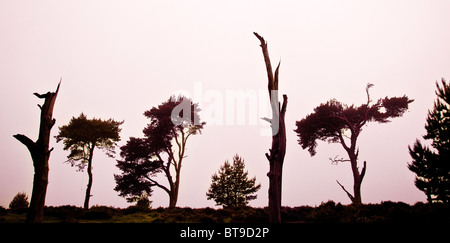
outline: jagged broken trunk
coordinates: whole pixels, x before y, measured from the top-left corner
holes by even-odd
[[[49,161],[50,154],[53,148],[49,150],[50,132],[56,121],[56,120],[52,118],[54,104],[61,84],[59,83],[55,92],[48,92],[44,94],[33,93],[37,97],[45,100],[43,105],[38,105],[41,110],[41,118],[38,140],[35,142],[23,134],[12,135],[27,147],[31,155],[33,161],[34,171],[33,187],[29,209],[25,223],[38,223],[42,222],[43,212],[45,203],[45,199],[48,181],[49,165],[48,161]]]
[[[280,63],[278,65],[274,74],[273,74],[266,41],[254,31],[254,34],[260,41],[266,67],[268,78],[268,89],[272,112],[272,119],[269,120],[272,130],[272,146],[268,153],[265,154],[270,164],[270,169],[268,173],[269,181],[269,201],[268,205],[269,215],[269,219],[271,223],[281,223],[281,209],[282,187],[282,171],[286,148],[285,114],[287,103],[287,95],[283,95],[283,102],[280,109],[280,103],[278,97],[278,74]]]

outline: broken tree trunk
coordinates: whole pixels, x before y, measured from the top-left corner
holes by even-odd
[[[268,173],[269,181],[269,201],[268,205],[269,215],[269,219],[271,223],[281,223],[281,209],[282,187],[282,175],[283,163],[286,150],[285,111],[286,113],[287,99],[287,95],[283,95],[283,102],[280,110],[280,103],[278,99],[278,74],[280,62],[275,70],[275,74],[273,74],[266,41],[258,34],[255,31],[254,34],[260,41],[266,67],[268,78],[268,89],[272,111],[272,119],[270,120],[272,131],[272,146],[268,153],[264,154],[269,161],[270,169]]]
[[[43,212],[48,181],[49,164],[48,163],[51,152],[53,148],[49,150],[50,132],[56,121],[56,120],[52,118],[54,104],[58,93],[61,81],[60,81],[55,92],[48,92],[44,94],[33,93],[37,97],[45,100],[43,105],[38,105],[41,110],[41,118],[38,140],[35,142],[23,134],[17,134],[12,136],[26,146],[30,153],[33,161],[34,171],[33,189],[28,212],[25,223],[38,223],[42,222]]]

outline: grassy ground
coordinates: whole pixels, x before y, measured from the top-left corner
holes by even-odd
[[[58,207],[45,207],[43,223],[268,223],[266,208],[260,208],[244,207],[219,209],[203,208],[199,209],[185,208],[172,208],[142,209],[135,207],[131,207],[124,209],[102,206],[95,206],[87,210],[73,206],[62,206]],[[304,206],[296,207],[282,207],[282,220],[287,223],[412,223],[416,222],[423,223],[450,223],[450,206],[441,204],[429,205],[421,203],[410,205],[399,202],[385,202],[378,204],[369,204],[358,206],[337,204],[330,201],[315,207]],[[26,215],[26,210],[13,211],[0,208],[0,223],[24,223]]]

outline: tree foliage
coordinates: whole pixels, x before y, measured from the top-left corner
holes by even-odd
[[[89,201],[93,178],[92,171],[92,160],[95,147],[96,148],[103,149],[109,157],[113,157],[116,144],[120,139],[119,133],[122,129],[118,127],[124,122],[119,122],[112,119],[105,120],[97,119],[98,118],[88,119],[82,112],[77,118],[73,117],[69,122],[69,124],[59,127],[60,131],[56,138],[57,142],[63,141],[64,146],[64,150],[70,150],[70,153],[67,157],[69,163],[73,166],[77,166],[81,172],[87,165],[87,171],[89,178],[85,198],[84,207],[86,210],[89,206]]]
[[[319,140],[331,143],[340,143],[348,154],[348,159],[340,158],[342,159],[332,159],[333,162],[350,162],[354,179],[354,194],[349,193],[338,181],[338,183],[347,194],[354,204],[360,204],[361,200],[360,187],[366,171],[366,161],[363,166],[360,172],[357,164],[359,152],[357,145],[357,139],[361,132],[363,126],[370,122],[387,123],[390,119],[402,116],[404,112],[408,109],[408,104],[414,101],[405,96],[388,98],[390,97],[380,98],[374,104],[369,95],[369,89],[374,85],[368,84],[366,88],[367,102],[359,106],[352,105],[348,106],[334,99],[329,100],[327,103],[322,104],[315,108],[313,112],[301,120],[296,122],[297,128],[294,130],[297,134],[299,138],[298,142],[303,149],[307,149],[312,157],[316,154],[317,141]]]
[[[29,204],[28,197],[25,192],[21,193],[18,193],[12,200],[9,205],[9,208],[13,210],[17,210],[24,209],[28,208]]]
[[[437,99],[434,104],[433,110],[429,110],[425,126],[427,134],[422,137],[427,140],[431,140],[431,145],[432,149],[424,145],[417,139],[413,146],[408,146],[409,152],[412,158],[412,162],[407,167],[416,174],[415,183],[416,187],[427,195],[427,199],[430,204],[434,201],[449,202],[450,198],[450,110],[450,86],[443,78],[440,86],[436,81],[437,92],[436,90]]]
[[[169,207],[175,207],[178,198],[178,194],[182,162],[185,157],[186,144],[189,137],[200,133],[206,123],[200,121],[198,105],[194,103],[188,98],[182,96],[178,97],[171,97],[160,105],[149,110],[143,114],[151,121],[143,131],[145,138],[137,138],[131,137],[127,144],[121,147],[121,154],[122,160],[118,160],[117,167],[122,170],[122,175],[115,175],[116,185],[115,190],[119,192],[119,195],[124,197],[130,202],[137,200],[144,192],[151,196],[153,186],[157,186],[169,194]],[[154,177],[158,172],[163,172],[167,178],[168,186],[157,181]]]
[[[408,108],[408,104],[412,102],[407,96],[390,98],[386,97],[378,100],[377,102],[372,104],[369,94],[369,89],[374,85],[368,84],[366,88],[367,98],[367,103],[359,106],[352,105],[348,106],[334,99],[329,100],[327,103],[320,105],[314,109],[314,112],[306,116],[306,118],[296,122],[297,129],[295,131],[299,138],[298,142],[305,150],[307,147],[312,157],[315,155],[318,140],[334,143],[341,143],[346,149],[351,147],[345,145],[344,139],[346,133],[350,132],[352,138],[356,139],[359,135],[364,125],[370,122],[387,123],[391,118],[400,117]]]
[[[244,160],[238,155],[234,155],[232,166],[227,160],[220,168],[219,171],[212,176],[212,182],[206,194],[208,200],[213,199],[216,203],[216,205],[223,205],[224,207],[235,206],[244,206],[258,197],[254,194],[261,188],[261,184],[256,185],[256,176],[249,180],[248,175],[248,171],[244,171],[245,167]]]
[[[64,146],[63,150],[70,150],[70,153],[67,157],[69,163],[73,166],[77,166],[79,170],[83,170],[89,162],[90,150],[96,147],[104,150],[109,157],[114,157],[116,142],[120,141],[120,137],[119,134],[121,130],[119,127],[123,122],[119,122],[112,119],[102,120],[97,118],[89,119],[87,117],[83,112],[77,118],[73,117],[69,122],[69,124],[59,127],[60,132],[56,137],[57,142],[63,141]]]

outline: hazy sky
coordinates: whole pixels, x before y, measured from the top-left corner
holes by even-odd
[[[82,112],[91,118],[123,120],[120,145],[124,145],[130,136],[140,137],[148,121],[143,115],[144,111],[158,105],[179,89],[202,101],[202,109],[211,111],[211,106],[224,108],[208,114],[218,121],[222,114],[223,123],[206,125],[202,134],[190,138],[183,166],[178,206],[212,207],[216,204],[205,196],[212,176],[225,161],[237,153],[245,159],[246,167],[262,186],[251,206],[267,206],[269,164],[264,155],[271,146],[271,137],[261,136],[261,131],[268,128],[264,121],[246,117],[244,124],[237,124],[238,110],[226,112],[231,101],[226,102],[227,94],[241,91],[257,94],[257,113],[249,103],[245,115],[262,117],[268,102],[266,72],[259,42],[252,32],[256,31],[267,40],[273,66],[281,59],[280,78],[280,94],[287,93],[289,100],[286,116],[287,132],[287,151],[284,164],[282,204],[287,206],[316,205],[329,200],[349,205],[350,201],[335,180],[339,180],[349,191],[354,184],[349,164],[332,165],[328,158],[347,155],[340,144],[319,143],[316,156],[312,157],[298,145],[294,123],[313,111],[314,107],[334,97],[347,104],[359,105],[366,101],[364,86],[369,82],[375,85],[371,90],[372,98],[407,95],[415,100],[405,115],[386,124],[368,123],[359,138],[360,162],[367,160],[367,172],[361,187],[363,203],[377,203],[388,200],[412,203],[426,200],[425,195],[414,186],[414,174],[406,168],[411,159],[406,147],[425,134],[425,118],[435,99],[435,81],[450,77],[450,0],[361,1],[143,1],[41,1],[1,0],[0,5],[0,112],[0,205],[6,208],[17,192],[25,192],[31,196],[33,172],[32,160],[26,147],[11,136],[20,132],[35,140],[38,134],[40,110],[37,105],[44,103],[31,93],[55,91],[59,78],[63,79],[53,114],[57,121],[51,136],[58,134],[58,128]],[[53,137],[50,144],[55,148],[51,155],[46,205],[82,205],[88,176],[65,162],[68,153]],[[130,205],[112,189],[116,186],[112,175],[119,172],[115,161],[96,149],[93,164],[94,178],[90,205],[108,205],[125,208]],[[168,206],[168,195],[155,187],[153,206]]]

